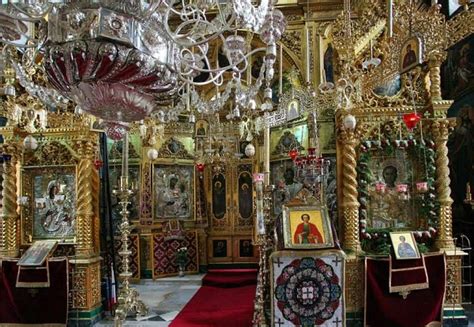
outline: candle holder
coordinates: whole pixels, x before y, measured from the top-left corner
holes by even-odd
[[[131,226],[129,222],[129,212],[127,207],[130,203],[130,199],[134,192],[129,186],[128,169],[128,133],[124,138],[124,144],[122,158],[122,175],[119,181],[119,187],[112,192],[118,198],[121,209],[120,213],[122,217],[121,223],[119,229],[121,233],[121,239],[122,247],[118,254],[122,257],[122,270],[119,276],[122,280],[118,297],[118,304],[115,310],[115,327],[121,327],[127,316],[134,313],[138,316],[143,316],[147,314],[148,310],[144,303],[140,300],[138,291],[130,286],[130,280],[132,273],[129,266],[131,251],[128,247],[130,236]]]
[[[470,186],[469,181],[466,186],[466,197],[464,201],[465,203],[469,205],[474,209],[474,200],[473,200]]]

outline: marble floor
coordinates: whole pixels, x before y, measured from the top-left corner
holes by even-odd
[[[182,277],[171,277],[154,280],[143,280],[138,284],[131,284],[136,288],[140,295],[140,299],[147,305],[149,312],[147,316],[138,318],[128,318],[123,326],[138,326],[143,327],[148,326],[163,327],[168,326],[175,317],[194,295],[200,287],[204,274],[190,275]],[[108,317],[94,326],[114,326],[113,317]]]

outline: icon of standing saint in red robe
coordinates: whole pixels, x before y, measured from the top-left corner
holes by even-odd
[[[323,243],[323,239],[321,234],[315,224],[309,222],[310,218],[310,214],[303,214],[300,218],[304,221],[298,225],[294,234],[294,244],[312,244]]]

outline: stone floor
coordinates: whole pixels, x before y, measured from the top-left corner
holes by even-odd
[[[163,327],[168,326],[175,317],[194,295],[200,287],[202,279],[204,275],[201,274],[197,275],[189,275],[182,277],[173,277],[163,278],[155,281],[149,280],[143,280],[138,284],[131,285],[136,288],[140,295],[140,299],[149,307],[149,315],[142,317],[136,319],[130,318],[124,323],[124,326],[138,326],[143,327],[148,326]],[[114,325],[113,318],[106,318],[94,326],[109,326]]]
[[[176,316],[195,294],[201,285],[203,274],[197,275],[189,275],[182,277],[170,277],[157,280],[143,280],[138,284],[131,284],[138,290],[141,300],[149,307],[149,314],[145,317],[141,317],[137,319],[129,318],[124,324],[124,326],[131,326],[144,327],[148,326],[161,327],[167,327]],[[465,307],[468,320],[468,326],[474,326],[474,305],[466,305]],[[94,326],[114,326],[113,318],[108,317]],[[456,326],[458,325],[446,324]]]

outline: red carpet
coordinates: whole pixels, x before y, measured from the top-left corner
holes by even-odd
[[[203,326],[211,327],[214,326],[223,327],[244,327],[252,325],[257,274],[256,270],[235,270],[210,270],[207,275],[203,278],[203,285],[190,301],[172,322],[170,327]]]

